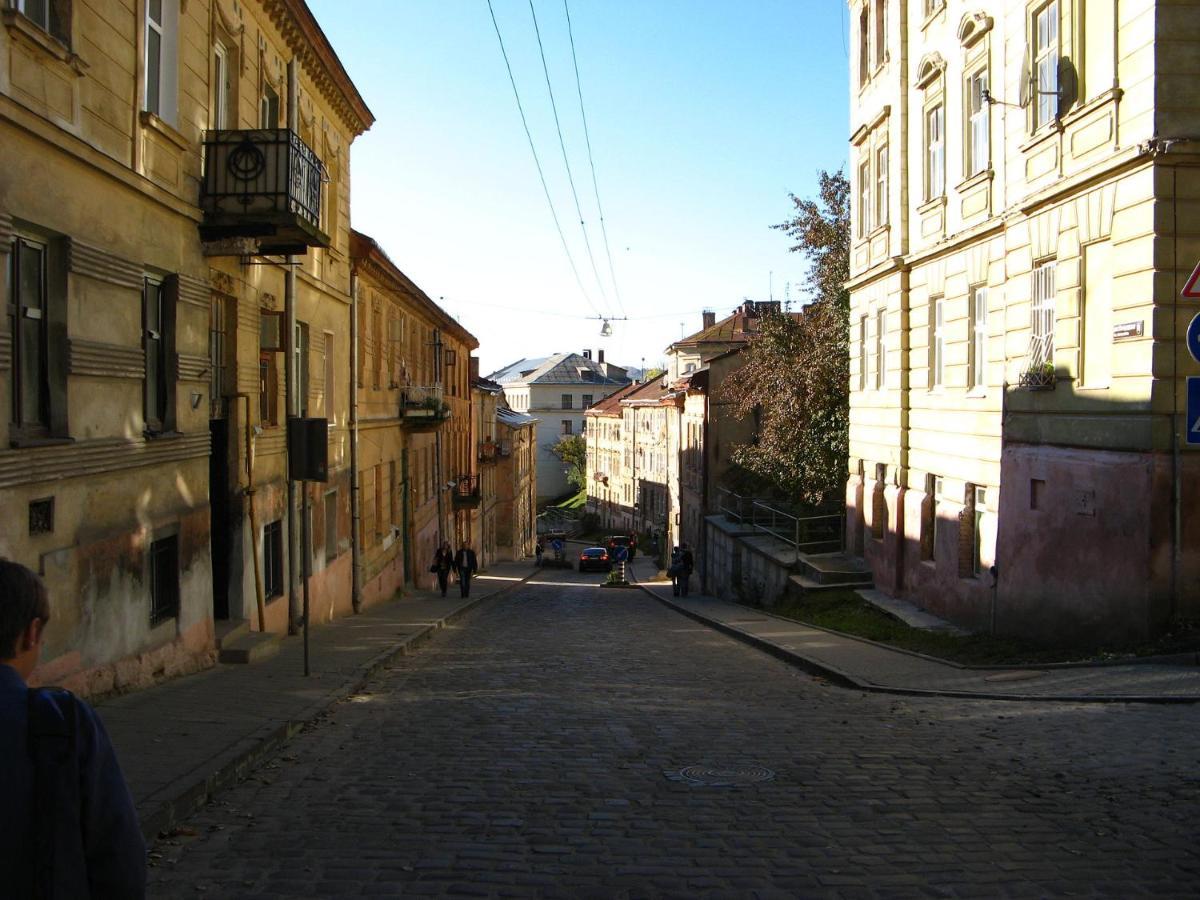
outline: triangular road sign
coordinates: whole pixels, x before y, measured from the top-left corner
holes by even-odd
[[[1186,299],[1200,299],[1200,263],[1198,263],[1186,283],[1181,292],[1181,296]]]

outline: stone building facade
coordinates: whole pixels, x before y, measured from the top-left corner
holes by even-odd
[[[1194,616],[1200,603],[1190,498],[1196,463],[1186,443],[1184,376],[1200,373],[1181,340],[1193,311],[1179,300],[1180,283],[1200,255],[1194,224],[1200,191],[1200,100],[1186,80],[1196,69],[1195,9],[1155,0],[1024,0],[982,5],[952,0],[851,2],[855,38],[851,72],[851,406],[847,546],[868,559],[878,586],[970,627],[1038,637],[1142,637],[1156,632],[1174,615]]]

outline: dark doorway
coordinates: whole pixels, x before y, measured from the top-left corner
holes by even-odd
[[[230,617],[229,598],[230,562],[232,529],[230,525],[229,468],[229,420],[225,418],[210,419],[211,448],[210,453],[210,544],[213,590],[213,617],[217,620],[225,620]]]

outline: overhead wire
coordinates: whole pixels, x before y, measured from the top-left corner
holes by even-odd
[[[489,10],[518,108],[523,126],[548,205],[559,237],[578,286],[581,293],[598,315],[602,314],[585,288],[574,259],[566,240],[553,202],[528,124],[508,56],[495,15],[491,0],[487,0]]]
[[[569,9],[568,0],[563,0],[566,16],[581,116],[599,219],[603,237],[612,287],[621,315],[625,316],[625,310],[616,278],[600,195],[597,178],[581,86],[581,82]]]
[[[533,0],[529,0],[529,4],[550,101],[558,139],[572,195],[575,205],[588,256],[601,297],[607,303],[607,296],[595,260],[567,153],[548,67]]]

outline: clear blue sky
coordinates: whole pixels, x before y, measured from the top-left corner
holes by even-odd
[[[571,0],[570,13],[596,173],[620,299],[613,290],[594,194],[562,0],[534,0],[567,153],[604,292],[592,271],[559,145],[528,0],[491,0],[563,232],[590,301],[576,283],[541,187],[485,0],[311,0],[309,4],[378,121],[352,148],[352,223],[379,241],[397,265],[478,337],[484,374],[523,356],[604,346],[611,361],[632,365],[656,363],[668,343],[699,328],[702,308],[725,314],[744,298],[782,298],[790,281],[792,301],[802,301],[805,265],[783,234],[768,227],[790,216],[789,192],[812,197],[818,170],[843,168],[847,157],[848,107],[845,3],[835,0]],[[629,316],[602,341],[595,315]]]

